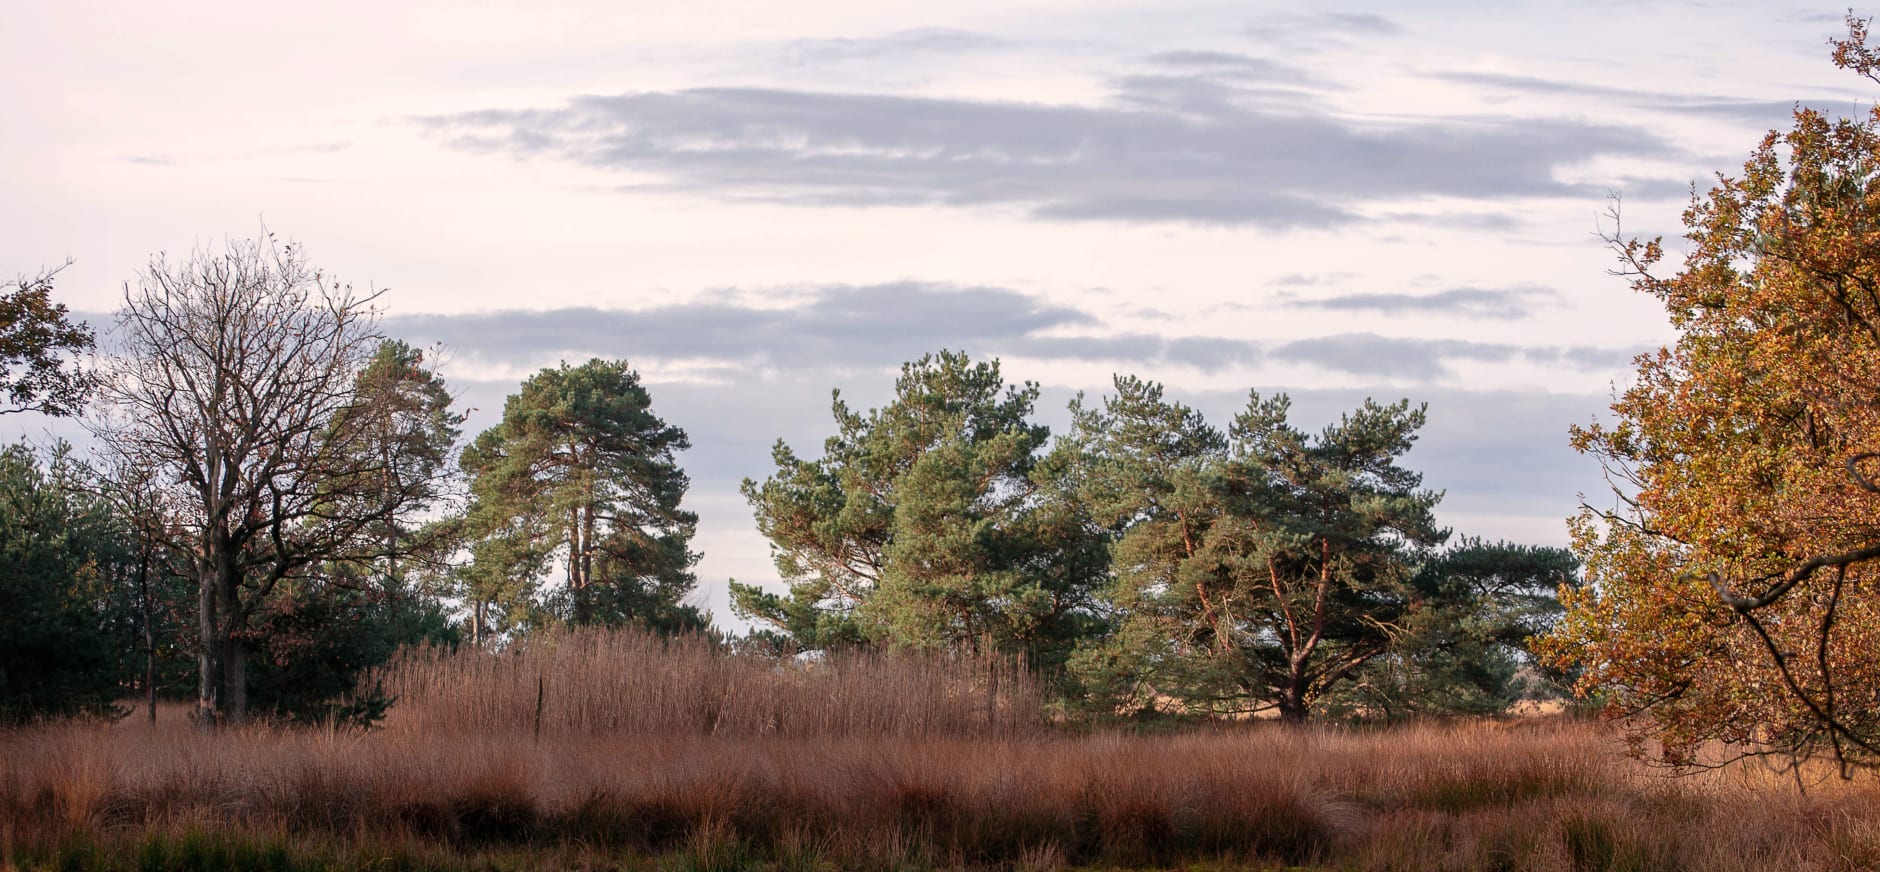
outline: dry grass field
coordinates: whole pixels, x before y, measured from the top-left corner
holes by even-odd
[[[878,659],[783,669],[720,657],[690,642],[669,647],[631,637],[582,636],[514,655],[414,656],[387,679],[404,696],[384,728],[365,733],[250,728],[206,735],[190,727],[182,709],[166,710],[154,728],[136,717],[114,725],[51,725],[0,733],[0,869],[429,869],[862,870],[902,869],[1803,870],[1880,868],[1880,785],[1804,773],[1802,779],[1750,766],[1676,777],[1625,758],[1621,744],[1600,725],[1555,718],[1369,731],[1285,728],[1266,722],[1152,735],[1049,726],[1023,678],[1003,673],[996,702],[984,666]]]

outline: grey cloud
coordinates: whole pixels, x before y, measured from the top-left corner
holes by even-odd
[[[783,46],[786,59],[799,64],[816,64],[898,57],[916,53],[947,54],[994,50],[1006,47],[1008,41],[986,34],[947,28],[916,28],[874,37],[793,40]]]
[[[1457,361],[1504,363],[1519,359],[1546,365],[1564,366],[1582,371],[1595,371],[1621,367],[1637,350],[1572,347],[1525,346],[1447,339],[1396,338],[1367,333],[1348,333],[1286,342],[1268,351],[1271,358],[1295,362],[1356,376],[1435,381],[1451,375],[1450,363]]]
[[[354,144],[349,140],[333,140],[300,145],[284,146],[264,149],[253,152],[253,156],[269,156],[315,154],[332,154],[349,150]]]
[[[1238,53],[1184,50],[1163,52],[1145,57],[1147,63],[1166,68],[1196,70],[1229,77],[1239,81],[1273,82],[1300,85],[1325,85],[1318,78],[1297,67],[1262,58]]]
[[[1402,33],[1403,29],[1399,24],[1383,16],[1372,13],[1326,13],[1318,16],[1319,20],[1331,26],[1345,31],[1386,35]]]
[[[1519,75],[1465,71],[1443,71],[1424,74],[1431,78],[1524,94],[1583,97],[1618,101],[1645,108],[1687,115],[1711,117],[1762,127],[1780,124],[1791,116],[1797,106],[1811,106],[1828,112],[1857,110],[1856,100],[1850,97],[1782,100],[1751,100],[1714,95],[1681,93],[1608,86]]]
[[[1318,13],[1273,16],[1246,26],[1245,32],[1250,38],[1300,51],[1311,51],[1346,43],[1342,37],[1372,37],[1401,35],[1404,31],[1403,27],[1391,19],[1372,13]]]
[[[1335,272],[1337,273],[1319,274],[1291,273],[1283,275],[1273,280],[1272,284],[1282,286],[1314,286],[1350,278],[1355,274],[1346,272]]]
[[[1302,87],[1272,87],[1213,72],[1206,74],[1141,74],[1116,77],[1111,83],[1118,89],[1113,101],[1121,107],[1136,107],[1200,121],[1239,114],[1256,107],[1295,113],[1313,111],[1319,99],[1317,93]]]
[[[1288,301],[1287,306],[1294,308],[1340,311],[1371,311],[1389,315],[1415,314],[1502,320],[1516,320],[1531,317],[1539,306],[1559,299],[1558,291],[1538,286],[1523,285],[1503,288],[1455,288],[1431,294],[1385,293],[1352,293],[1317,299]]]
[[[1261,345],[1253,341],[1214,337],[1165,337],[1146,334],[1125,334],[1112,336],[1086,337],[1031,337],[1003,345],[1013,355],[1046,359],[1148,363],[1165,362],[1193,367],[1204,372],[1214,372],[1230,366],[1256,364],[1265,357]]]
[[[1423,74],[1429,78],[1457,83],[1532,94],[1618,98],[1630,100],[1649,99],[1660,101],[1679,99],[1678,95],[1627,88],[1601,86],[1589,83],[1547,79],[1522,75],[1468,71],[1437,71]]]
[[[1575,346],[1560,350],[1560,359],[1568,365],[1578,369],[1589,371],[1604,369],[1618,369],[1628,366],[1639,355],[1653,350],[1645,347],[1621,349],[1584,346]]]
[[[1843,11],[1817,10],[1793,10],[1783,16],[1781,20],[1796,22],[1813,23],[1826,23],[1841,24],[1844,20],[1847,13]]]
[[[1798,108],[1813,108],[1831,117],[1838,115],[1858,115],[1862,111],[1858,101],[1848,98],[1827,98],[1823,99],[1780,101],[1721,100],[1665,105],[1659,108],[1687,115],[1719,118],[1761,128],[1785,126]]]
[[[735,88],[576,97],[560,107],[528,110],[485,110],[420,120],[435,135],[455,147],[652,175],[671,188],[730,198],[817,205],[1009,205],[1046,219],[1251,225],[1270,228],[1327,227],[1361,220],[1353,206],[1372,201],[1434,196],[1469,198],[1600,195],[1604,187],[1569,184],[1555,178],[1555,169],[1600,155],[1662,156],[1673,148],[1646,130],[1576,121],[1471,117],[1385,124],[1345,120],[1303,103],[1269,106],[1284,95],[1203,78],[1174,76],[1119,79],[1120,94],[1108,105],[1085,106]]]
[[[593,355],[662,360],[709,361],[703,374],[731,376],[757,365],[792,368],[889,366],[943,346],[979,353],[1061,360],[1173,363],[1209,371],[1260,361],[1263,351],[1255,342],[1215,337],[1168,337],[1139,333],[1075,336],[1048,335],[1062,328],[1101,328],[1095,316],[1004,289],[905,282],[868,286],[836,286],[814,290],[797,306],[752,305],[727,294],[701,301],[636,310],[571,309],[393,316],[384,324],[388,333],[421,343],[441,342],[465,355],[520,366],[541,366],[557,358]]]
[[[982,355],[1052,360],[1174,365],[1212,372],[1274,360],[1301,363],[1348,374],[1429,381],[1448,376],[1450,362],[1524,360],[1585,370],[1619,367],[1634,351],[1588,347],[1523,346],[1444,339],[1410,339],[1351,333],[1279,342],[1217,336],[1169,336],[1138,332],[1112,332],[1094,315],[1005,289],[904,282],[881,285],[791,289],[788,300],[749,302],[749,295],[723,294],[698,301],[634,310],[572,309],[393,316],[385,322],[387,333],[423,344],[437,341],[471,358],[524,367],[547,365],[558,358],[621,357],[636,361],[685,362],[696,374],[732,379],[758,366],[793,371],[885,368],[938,348],[955,348]]]
[[[1348,50],[1404,35],[1407,31],[1394,20],[1376,14],[1360,13],[1319,13],[1309,14],[1272,15],[1246,25],[1243,30],[1244,35],[1260,45],[1264,51],[1293,55],[1310,55],[1338,49]]]
[[[792,365],[890,362],[944,345],[981,344],[1025,337],[1053,328],[1095,325],[1093,316],[1003,289],[905,282],[867,286],[836,286],[816,290],[804,304],[785,308],[750,305],[723,298],[636,310],[581,309],[409,315],[387,318],[387,331],[427,341],[437,341],[497,360],[531,364],[553,354],[594,354],[665,359],[710,359]]]
[[[1406,213],[1396,212],[1375,216],[1380,221],[1385,222],[1489,232],[1506,232],[1519,229],[1523,224],[1520,218],[1512,214],[1499,212],[1465,212],[1434,214],[1424,213]]]

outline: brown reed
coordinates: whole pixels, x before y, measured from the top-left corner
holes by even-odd
[[[497,733],[538,730],[550,734],[877,736],[971,735],[1033,731],[1045,722],[1041,690],[1026,669],[993,655],[926,655],[908,652],[846,652],[809,659],[778,659],[729,653],[703,636],[665,638],[632,629],[571,629],[537,634],[496,653],[468,647],[453,651],[427,647],[407,650],[370,680],[397,699],[386,727],[390,731]]]
[[[985,677],[957,661],[881,658],[785,667],[725,656],[694,640],[652,645],[642,636],[576,633],[530,651],[413,654],[387,676],[405,695],[385,729],[369,732],[291,730],[260,726],[211,734],[192,729],[182,708],[166,710],[158,723],[51,724],[0,732],[0,867],[93,869],[334,868],[739,870],[1282,868],[1361,870],[1854,870],[1880,867],[1880,789],[1870,777],[1843,783],[1806,766],[1794,774],[1743,767],[1676,777],[1626,758],[1619,740],[1598,724],[1564,720],[1412,726],[1374,732],[1243,723],[1157,735],[1050,728],[1014,701],[986,706]],[[535,676],[554,667],[563,683],[548,686],[541,738],[534,736]],[[899,691],[930,702],[940,714],[909,711],[890,700]],[[688,700],[687,687],[716,692],[712,705]]]

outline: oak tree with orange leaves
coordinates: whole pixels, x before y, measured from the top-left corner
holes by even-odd
[[[1681,269],[1667,276],[1657,269],[1666,253],[1658,240],[1624,239],[1615,223],[1610,238],[1635,289],[1661,299],[1679,336],[1673,345],[1639,357],[1636,382],[1613,403],[1616,421],[1574,429],[1573,444],[1603,462],[1618,499],[1614,511],[1583,510],[1571,525],[1590,585],[1562,593],[1568,614],[1537,651],[1557,664],[1581,668],[1580,691],[1605,695],[1611,711],[1627,717],[1636,749],[1651,747],[1672,765],[1712,764],[1745,755],[1831,753],[1845,774],[1880,762],[1880,107],[1861,118],[1834,118],[1798,107],[1791,130],[1768,133],[1737,176],[1722,176],[1684,212],[1688,250]],[[1880,82],[1880,52],[1867,46],[1867,24],[1850,16],[1848,38],[1834,41],[1836,64]],[[1707,746],[1731,749],[1725,756],[1701,753]]]

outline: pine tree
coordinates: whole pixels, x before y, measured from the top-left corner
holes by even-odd
[[[690,445],[684,431],[653,414],[650,395],[625,362],[594,359],[580,366],[545,369],[526,381],[506,402],[502,422],[483,432],[463,454],[462,466],[470,478],[473,501],[466,519],[477,562],[466,578],[478,585],[472,603],[487,605],[505,583],[521,582],[524,592],[502,591],[504,603],[523,602],[553,565],[560,564],[567,583],[543,601],[546,616],[577,625],[635,623],[667,631],[702,628],[708,619],[684,600],[695,586],[689,543],[696,526],[696,515],[680,507],[689,483],[675,456]]]
[[[974,364],[964,354],[943,351],[904,365],[891,403],[863,414],[851,410],[837,392],[833,407],[838,433],[826,441],[822,458],[805,461],[780,441],[773,454],[778,471],[762,484],[747,480],[743,488],[790,590],[785,596],[734,583],[734,607],[802,648],[862,643],[959,651],[1022,653],[1041,666],[1061,662],[1090,616],[1089,593],[1102,568],[1092,531],[1058,498],[1053,470],[1039,466],[1049,430],[1029,420],[1039,391],[1035,384],[1007,385],[996,362]]]

